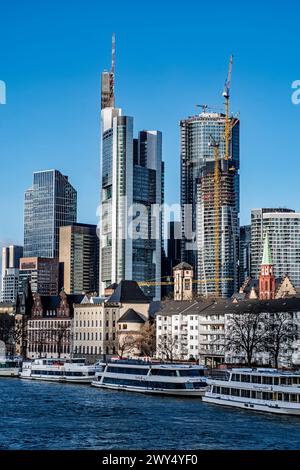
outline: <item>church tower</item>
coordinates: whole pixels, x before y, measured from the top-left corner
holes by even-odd
[[[261,265],[261,269],[259,277],[259,299],[264,300],[269,300],[275,298],[275,292],[276,288],[272,257],[270,252],[269,239],[268,234],[266,234],[264,241],[263,256]]]
[[[178,301],[187,300],[193,300],[193,269],[191,265],[185,262],[182,262],[173,268],[174,282],[174,300]]]

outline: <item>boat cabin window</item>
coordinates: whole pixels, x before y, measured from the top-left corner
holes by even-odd
[[[290,377],[281,377],[281,385],[292,385],[292,378]]]
[[[262,379],[263,379],[262,382],[263,384],[267,384],[272,385],[273,381],[273,377],[271,376],[263,376]]]
[[[241,392],[241,396],[246,398],[250,398],[250,390],[248,390],[242,389]]]
[[[176,376],[176,370],[170,369],[158,369],[152,368],[151,371],[151,375],[168,376]]]
[[[240,382],[241,381],[240,376],[241,378],[240,374],[233,373],[232,376],[232,381],[236,381]]]
[[[261,376],[259,376],[253,375],[252,378],[252,383],[262,384],[261,383]]]
[[[231,391],[231,396],[235,396],[239,397],[240,395],[240,389],[232,388]]]
[[[274,385],[278,385],[279,383],[279,378],[278,377],[274,377],[273,379],[274,383]]]
[[[292,382],[294,385],[298,385],[299,383],[299,377],[292,377]]]
[[[250,383],[250,375],[242,374],[241,377],[241,382]]]
[[[126,374],[143,375],[147,375],[148,371],[148,368],[140,368],[130,367],[112,366],[108,366],[106,372],[118,374]]]
[[[191,376],[193,377],[204,376],[204,370],[198,369],[187,369],[185,370],[179,370],[179,376],[182,377]]]

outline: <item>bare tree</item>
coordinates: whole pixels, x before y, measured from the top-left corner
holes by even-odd
[[[169,362],[173,362],[175,353],[177,348],[178,348],[179,341],[177,336],[173,336],[170,334],[164,334],[166,335],[162,335],[161,339],[157,346],[157,351],[160,357],[164,359]]]
[[[0,340],[4,342],[6,346],[7,351],[11,354],[15,354],[16,344],[21,340],[24,333],[23,330],[23,325],[19,324],[21,323],[15,320],[15,315],[3,314],[0,317]]]
[[[65,343],[69,342],[70,338],[70,327],[68,324],[58,323],[58,326],[51,330],[51,338],[56,347],[58,358],[60,358],[63,351],[63,347]]]
[[[136,339],[133,335],[127,334],[125,335],[123,334],[118,336],[118,354],[121,359],[122,359],[125,353],[129,353],[133,351],[136,348],[137,344]]]
[[[142,327],[139,336],[137,340],[137,345],[139,349],[142,356],[148,356],[153,357],[156,351],[156,332],[155,323],[153,322],[146,322]]]
[[[241,353],[245,355],[247,365],[251,367],[255,353],[264,351],[266,337],[267,333],[264,324],[267,315],[263,313],[237,313],[231,315],[228,318],[228,325],[226,329],[227,331],[225,339],[225,351],[228,351],[236,353]]]
[[[50,332],[48,329],[44,329],[40,328],[38,331],[34,332],[35,335],[33,343],[37,346],[37,350],[39,357],[40,358],[41,358],[44,351],[44,348],[47,343],[48,345],[48,341],[50,337]]]
[[[265,349],[270,355],[273,361],[275,368],[278,368],[279,357],[282,351],[283,347],[290,348],[297,335],[297,326],[293,320],[291,314],[284,312],[279,313],[269,314],[265,322],[266,336],[264,343]]]

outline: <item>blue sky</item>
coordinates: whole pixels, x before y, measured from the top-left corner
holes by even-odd
[[[135,132],[141,129],[160,129],[163,133],[164,157],[166,165],[166,203],[178,202],[180,192],[179,169],[179,120],[195,113],[197,102],[222,107],[222,93],[230,53],[234,53],[231,110],[240,113],[241,125],[241,223],[249,223],[250,208],[266,206],[285,206],[300,210],[299,189],[300,152],[299,143],[300,105],[296,106],[291,103],[291,83],[300,78],[299,27],[300,7],[295,0],[283,3],[272,2],[176,1],[134,1],[32,0],[24,1],[13,0],[0,2],[0,78],[7,84],[7,104],[0,107],[0,156],[1,160],[0,187],[0,243],[23,242],[23,193],[31,185],[33,170],[56,168],[68,175],[78,192],[78,218],[80,222],[95,223],[99,192],[99,132],[100,72],[110,66],[111,32],[115,31],[117,40],[116,63],[116,99],[125,114],[135,116]]]

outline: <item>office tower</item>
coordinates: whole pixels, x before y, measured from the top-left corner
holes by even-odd
[[[7,268],[2,279],[2,281],[1,302],[14,303],[16,302],[18,293],[19,277],[19,269],[15,268]]]
[[[247,225],[245,226],[241,226],[240,229],[239,255],[239,287],[241,287],[245,280],[250,277],[250,265],[251,243],[251,225]]]
[[[114,283],[118,283],[124,280],[135,280],[140,282],[157,279],[160,283],[161,271],[161,231],[162,220],[160,215],[154,230],[157,236],[151,240],[151,223],[150,209],[154,203],[159,204],[163,201],[163,165],[161,159],[162,147],[160,131],[141,131],[137,139],[133,139],[133,117],[123,116],[121,109],[114,107],[114,37],[113,40],[113,58],[111,71],[102,73],[101,104],[101,167],[100,252],[100,295],[104,294],[105,288]],[[160,298],[160,284],[148,288],[147,293],[156,298]],[[137,209],[138,205],[143,205],[142,213]],[[140,223],[134,222],[139,217]]]
[[[274,276],[278,278],[288,275],[295,287],[300,287],[300,213],[296,213],[294,210],[281,208],[262,208],[251,210],[251,276],[256,279],[259,277],[261,261],[263,252],[263,242],[267,233],[274,267]]]
[[[18,271],[20,258],[23,256],[23,246],[11,245],[2,248],[2,264],[1,287],[1,301],[9,302],[12,301],[12,302],[16,300],[15,286],[18,281]]]
[[[32,292],[47,296],[58,295],[59,267],[58,259],[56,258],[28,257],[20,258],[19,283],[19,293],[22,293],[29,280]],[[50,310],[51,306],[49,306]]]
[[[224,160],[225,150],[224,134],[226,118],[224,114],[210,113],[205,110],[200,114],[180,121],[181,137],[181,195],[182,217],[182,259],[192,265],[195,275],[198,295],[215,295],[217,289],[222,297],[231,296],[238,286],[238,250],[239,226],[239,120],[230,117],[231,136],[228,161]],[[219,196],[215,195],[215,150],[212,141],[218,149]],[[219,247],[219,273],[216,273],[216,241]],[[220,227],[218,239],[216,240],[215,222],[217,221]],[[215,213],[217,197],[219,208],[218,220]]]
[[[19,268],[19,261],[20,259],[23,255],[23,246],[11,245],[10,246],[4,247],[2,249],[2,273],[4,273],[5,269],[12,268]]]
[[[94,293],[98,291],[99,285],[99,240],[96,231],[96,226],[85,224],[75,223],[69,226],[60,227],[59,244],[59,260],[62,276],[60,287],[64,287],[66,294]]]
[[[33,186],[25,194],[24,219],[24,257],[58,258],[59,248],[59,227],[76,223],[77,213],[77,192],[68,181],[68,177],[63,175],[57,170],[47,170],[45,171],[35,172],[33,178]]]
[[[170,221],[168,224],[167,252],[170,269],[169,270],[169,275],[171,275],[172,270],[175,266],[179,264],[181,259],[181,221]]]
[[[145,294],[152,298],[160,299],[161,293],[160,285],[161,273],[162,229],[162,215],[160,211],[156,214],[157,218],[153,221],[153,208],[157,205],[163,204],[163,188],[164,184],[163,177],[162,148],[162,134],[158,131],[140,131],[138,139],[134,139],[133,193],[133,216],[136,228],[133,243],[132,274],[132,279],[142,283],[146,281],[151,281],[151,285],[142,287]]]

